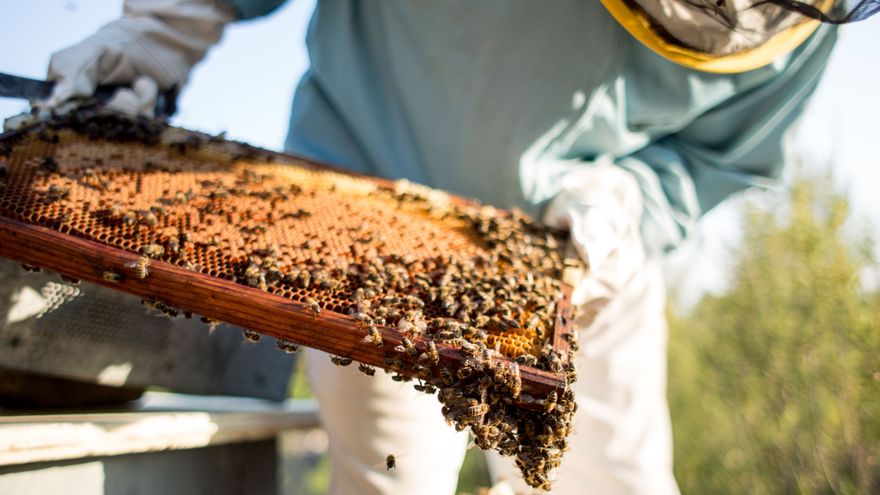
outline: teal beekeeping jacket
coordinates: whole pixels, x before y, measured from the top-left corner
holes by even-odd
[[[693,229],[699,217],[731,194],[751,186],[767,185],[779,177],[786,159],[784,137],[815,88],[835,42],[836,29],[821,26],[802,46],[763,68],[735,75],[710,74],[679,66],[644,47],[619,26],[598,0],[374,0],[319,0],[306,36],[311,62],[295,93],[286,150],[362,172],[392,178],[404,178],[475,198],[500,207],[519,207],[536,216],[561,187],[569,173],[600,161],[612,162],[632,173],[639,180],[645,203],[642,230],[646,245],[652,254],[673,248]],[[244,19],[266,15],[284,0],[228,0]]]

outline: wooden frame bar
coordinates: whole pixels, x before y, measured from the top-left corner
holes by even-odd
[[[133,253],[38,226],[0,217],[0,256],[43,268],[70,277],[102,285],[144,298],[156,298],[179,309],[254,330],[260,333],[386,369],[385,358],[392,352],[396,359],[405,359],[404,353],[394,353],[393,349],[405,336],[395,328],[379,327],[384,343],[383,347],[362,343],[367,330],[351,317],[327,311],[316,317],[304,304],[253,288],[185,269],[169,263],[155,260],[150,264],[149,276],[140,280],[131,265],[139,256]],[[552,389],[561,394],[566,384],[565,376],[522,365],[520,369],[523,393],[538,398],[546,397]],[[569,288],[559,302],[555,327],[551,340],[555,349],[566,353],[568,346],[565,334],[570,332],[572,316],[569,294]],[[441,366],[448,366],[454,371],[466,360],[462,351],[448,344],[437,343]],[[417,373],[407,366],[398,371],[404,375],[419,377]],[[121,275],[117,282],[110,281],[104,276],[106,271]],[[421,338],[412,340],[421,353],[425,348],[425,343]],[[525,408],[540,408],[536,404],[525,401],[516,403]]]

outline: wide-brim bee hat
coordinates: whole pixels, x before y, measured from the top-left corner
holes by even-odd
[[[601,0],[607,9],[626,30],[646,46],[660,55],[680,65],[699,70],[718,73],[739,73],[765,66],[801,45],[822,23],[841,24],[863,20],[880,11],[880,0],[814,0],[810,1],[784,0]]]

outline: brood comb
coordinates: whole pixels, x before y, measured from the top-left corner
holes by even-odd
[[[144,298],[145,306],[171,317],[201,316],[208,324],[218,320],[242,326],[249,340],[265,334],[278,338],[280,350],[293,351],[299,344],[329,352],[338,365],[358,360],[364,373],[373,374],[373,366],[394,372],[398,380],[419,379],[418,389],[432,393],[439,386],[446,416],[460,427],[473,426],[480,446],[520,456],[523,433],[487,429],[487,419],[498,415],[499,423],[534,422],[543,432],[546,418],[527,419],[521,409],[570,415],[574,408],[567,385],[574,376],[569,354],[571,310],[567,288],[562,282],[561,235],[536,224],[519,212],[506,213],[417,185],[359,176],[287,155],[269,152],[142,120],[130,120],[95,111],[84,112],[0,137],[0,255],[33,266],[112,287]],[[493,405],[485,391],[498,388]],[[543,485],[540,477],[529,483]]]

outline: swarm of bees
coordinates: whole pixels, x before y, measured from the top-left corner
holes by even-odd
[[[570,356],[546,344],[554,326],[563,267],[561,236],[515,210],[507,214],[488,207],[451,202],[437,192],[400,183],[359,192],[371,204],[387,204],[390,211],[417,212],[421,217],[451,222],[476,248],[412,252],[392,249],[393,235],[386,225],[348,224],[334,228],[346,250],[327,255],[331,241],[317,234],[290,245],[276,243],[274,223],[301,225],[321,216],[308,204],[292,204],[291,198],[314,198],[324,194],[340,194],[337,183],[310,186],[276,181],[272,175],[244,168],[222,179],[209,174],[197,182],[168,188],[150,202],[121,193],[122,182],[102,173],[99,162],[80,169],[62,167],[49,156],[33,165],[40,173],[43,203],[66,203],[82,195],[80,187],[105,198],[92,203],[92,222],[125,235],[126,249],[139,255],[122,270],[104,270],[102,280],[116,285],[130,278],[152,282],[162,262],[223,278],[248,287],[288,297],[317,320],[332,312],[348,316],[362,332],[359,344],[384,355],[384,369],[395,381],[410,382],[417,391],[438,396],[445,419],[457,429],[470,429],[478,446],[515,456],[528,484],[546,489],[565,449],[575,404],[569,387],[538,398],[523,392],[521,367],[532,367],[566,376],[569,383],[577,379]],[[161,129],[142,122],[127,123],[84,120],[69,123],[70,127],[93,138],[125,142],[158,143]],[[192,316],[164,301],[145,298],[144,305],[153,312],[172,318]],[[172,147],[182,157],[199,151],[209,140],[186,139]],[[264,164],[271,155],[244,147],[235,160],[258,158]],[[431,244],[447,233],[425,230],[416,244]],[[136,167],[139,172],[173,173],[153,161]],[[274,344],[281,352],[296,353],[299,344],[281,339]],[[244,340],[258,343],[262,334],[250,329],[243,329]],[[345,356],[331,356],[332,364],[349,367],[354,361]],[[373,377],[377,368],[357,362],[358,371]],[[449,360],[450,348],[465,357],[460,363]],[[83,213],[76,211],[68,222],[75,227]],[[577,341],[570,334],[565,342],[576,351]],[[219,322],[206,317],[202,320],[213,329]],[[389,455],[388,470],[394,467],[394,457]]]

